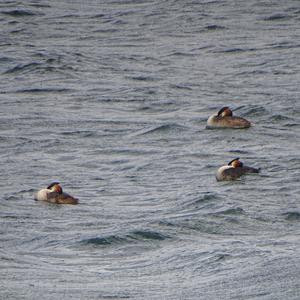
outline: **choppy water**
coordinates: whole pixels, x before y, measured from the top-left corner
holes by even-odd
[[[298,1],[134,1],[0,1],[0,87],[1,195],[0,199],[1,247],[0,297],[7,299],[300,299],[300,250],[299,166],[300,110],[299,93],[300,5]],[[255,125],[248,130],[204,130],[208,116],[225,105],[232,107],[235,113],[252,121]],[[78,206],[59,206],[32,201],[34,192],[55,180],[60,181],[67,192],[81,199]],[[217,168],[238,156],[248,165],[262,168],[262,173],[234,182],[221,183],[214,180]]]

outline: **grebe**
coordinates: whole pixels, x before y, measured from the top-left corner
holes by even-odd
[[[45,201],[58,204],[78,204],[78,199],[75,198],[68,194],[63,192],[62,188],[58,182],[52,182],[48,187],[37,192],[35,196],[35,200],[41,201]]]
[[[228,165],[223,166],[219,168],[216,175],[216,179],[219,181],[226,181],[238,179],[240,177],[245,174],[252,173],[258,173],[260,172],[260,168],[255,168],[242,165],[244,164],[238,159],[240,158],[236,158],[228,163]]]
[[[235,129],[249,128],[252,124],[247,120],[243,118],[239,117],[233,116],[232,110],[228,107],[223,107],[218,113],[217,115],[213,115],[208,118],[207,123],[207,127],[205,127],[209,129],[218,128],[237,128]]]

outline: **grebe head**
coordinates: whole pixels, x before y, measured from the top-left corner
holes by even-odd
[[[54,182],[50,184],[47,188],[48,189],[52,191],[52,192],[56,192],[60,194],[63,192],[62,188],[59,184],[59,182]]]
[[[232,116],[233,114],[230,108],[228,107],[223,107],[218,113],[218,117]]]
[[[240,160],[239,162],[239,158],[236,158],[234,159],[228,163],[228,165],[234,167],[232,168],[243,167],[243,164]]]

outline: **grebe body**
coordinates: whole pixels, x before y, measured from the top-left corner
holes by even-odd
[[[238,129],[249,128],[252,124],[247,120],[241,117],[233,116],[233,114],[230,108],[228,107],[224,107],[215,115],[213,115],[208,118],[206,128],[210,129],[219,128],[231,128]]]
[[[230,162],[226,165],[219,168],[216,175],[216,179],[219,181],[226,181],[235,180],[239,178],[243,175],[251,173],[258,173],[260,172],[260,168],[255,168],[247,166],[244,166],[242,162],[241,162],[238,157]]]
[[[64,192],[63,192],[62,188],[58,182],[53,182],[53,183],[48,186],[48,187],[37,192],[35,196],[35,200],[42,201],[59,204],[74,204],[72,205],[78,204],[78,199]]]

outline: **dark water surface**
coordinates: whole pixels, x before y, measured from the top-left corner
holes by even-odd
[[[0,299],[300,299],[300,185],[300,107],[299,66],[300,44],[300,1],[149,1],[32,1],[0,1],[0,139],[1,143],[0,218],[1,241],[0,256]],[[247,130],[205,130],[207,117],[224,105],[232,107],[235,113],[252,121],[255,125]],[[61,182],[65,191],[81,199],[78,206],[60,206],[32,201],[34,192],[53,181]],[[216,169],[237,156],[248,165],[262,168],[261,174],[249,176],[235,182],[220,183],[215,180]]]

